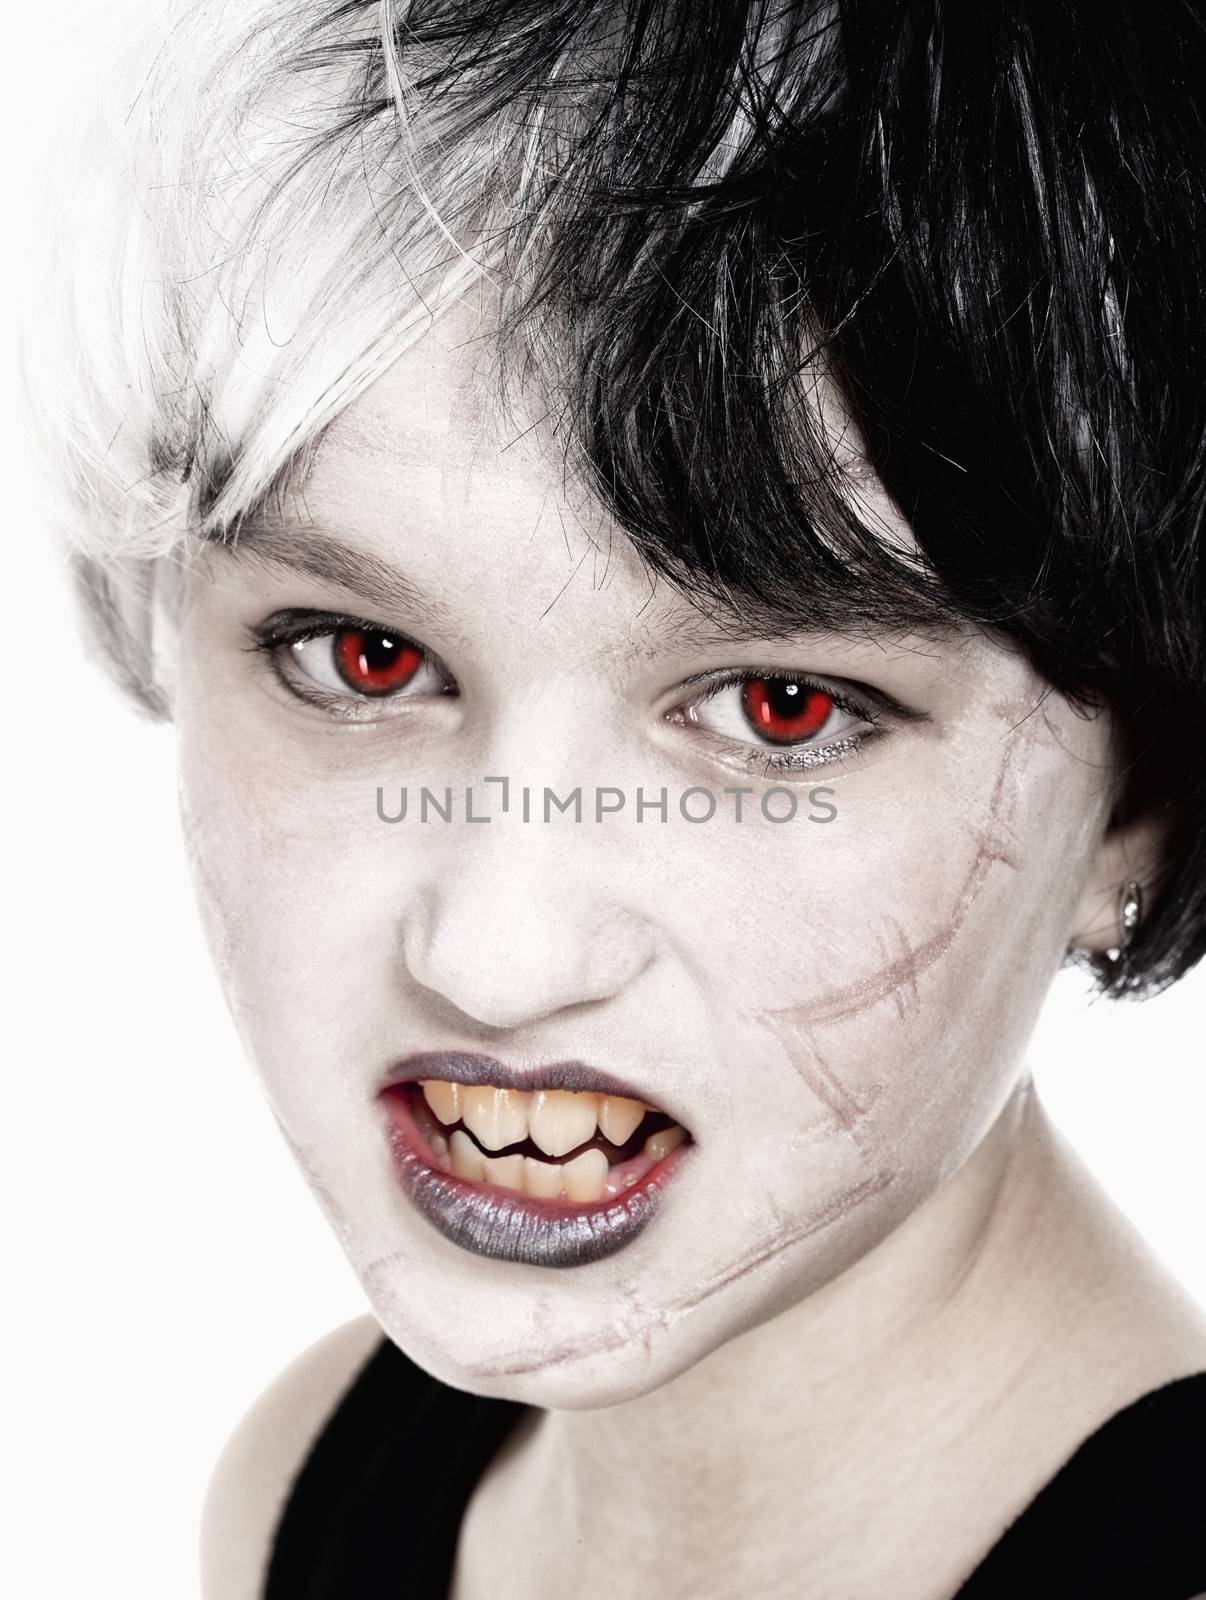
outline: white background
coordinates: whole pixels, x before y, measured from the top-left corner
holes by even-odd
[[[128,1600],[194,1600],[195,1524],[208,1470],[230,1428],[266,1382],[307,1342],[364,1307],[357,1285],[295,1170],[241,1055],[196,923],[177,830],[171,729],[140,722],[84,658],[65,588],[39,523],[20,439],[20,406],[8,327],[3,394],[6,608],[5,953],[9,989],[2,1160],[5,1263],[3,1446],[8,1483],[0,1591],[18,1598],[118,1596]],[[1205,1305],[1206,1123],[1206,972],[1140,1007],[1084,1005],[1077,976],[1061,976],[1034,1046],[1035,1073],[1047,1104],[1104,1183],[1191,1292]],[[129,14],[146,10],[146,0],[62,0],[54,7],[19,7],[5,22],[10,48],[4,99],[10,250],[37,229],[37,151]]]

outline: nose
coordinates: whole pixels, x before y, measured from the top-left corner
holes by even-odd
[[[652,926],[637,908],[627,905],[603,879],[602,864],[585,861],[590,849],[579,838],[567,851],[539,839],[499,838],[486,841],[484,828],[409,898],[403,942],[404,961],[413,981],[441,997],[474,1023],[491,1029],[516,1029],[569,1008],[605,1001],[623,992],[653,959],[655,944]]]

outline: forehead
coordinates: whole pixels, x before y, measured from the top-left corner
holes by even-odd
[[[272,532],[277,551],[289,536],[329,535],[399,569],[435,597],[454,591],[453,610],[476,611],[480,603],[551,636],[558,629],[619,627],[629,650],[674,646],[693,649],[723,640],[776,637],[799,629],[791,618],[752,618],[738,595],[729,608],[657,578],[603,502],[578,471],[553,405],[538,386],[510,384],[504,397],[497,364],[495,304],[486,293],[452,304],[386,371],[327,427],[314,452],[302,495],[287,500],[286,525]],[[865,464],[857,434],[832,387],[819,375],[814,387],[815,413],[831,442],[850,500],[887,543],[914,548],[909,527]]]
[[[385,463],[401,473],[470,466],[505,454],[509,466],[516,470],[544,457],[553,432],[539,399],[513,387],[508,395],[510,416],[500,403],[495,351],[495,319],[484,302],[455,300],[383,374],[327,427],[317,451],[319,465],[347,455]]]
[[[480,284],[449,305],[393,364],[326,429],[317,453],[319,462],[337,470],[338,458],[365,458],[387,463],[397,475],[493,465],[503,478],[534,477],[548,487],[556,485],[579,506],[588,493],[567,475],[567,440],[556,400],[530,382],[524,386],[509,378],[504,401],[495,350],[498,306],[496,293]],[[848,500],[886,541],[901,549],[916,549],[909,527],[869,465],[864,440],[821,358],[809,364],[807,388],[813,421]]]
[[[406,587],[439,607],[446,637],[468,637],[489,618],[495,626],[533,630],[559,650],[605,631],[629,642],[659,633],[680,613],[696,614],[687,601],[652,580],[636,551],[599,502],[565,472],[563,454],[546,420],[509,416],[497,402],[491,350],[486,339],[455,339],[458,330],[440,324],[402,357],[326,431],[293,509],[292,526],[252,530],[252,542],[263,547],[265,532],[280,554],[293,545],[292,555],[335,541],[400,574]],[[409,604],[401,610],[403,621],[415,611]]]

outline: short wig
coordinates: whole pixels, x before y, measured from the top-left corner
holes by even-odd
[[[86,214],[72,223],[51,337],[30,355],[62,527],[95,640],[119,683],[151,714],[169,715],[151,623],[158,578],[207,538],[237,538],[239,522],[302,470],[323,428],[479,277],[501,291],[495,373],[537,385],[572,463],[656,574],[723,614],[757,615],[771,629],[973,625],[1009,640],[1082,709],[1114,716],[1127,775],[1115,819],[1157,809],[1169,827],[1158,892],[1126,958],[1099,975],[1108,993],[1149,994],[1184,973],[1206,949],[1206,663],[1203,570],[1206,344],[1200,313],[1206,30],[1197,0],[754,0],[256,0],[238,5],[194,0],[177,10]],[[917,550],[900,549],[852,497],[817,384],[836,394],[859,453],[912,527]]]

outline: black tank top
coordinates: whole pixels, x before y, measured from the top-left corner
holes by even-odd
[[[415,1365],[390,1340],[383,1340],[344,1393],[294,1480],[276,1528],[263,1600],[447,1600],[461,1520],[474,1487],[526,1406],[520,1403],[480,1397],[447,1386]],[[1087,1440],[1023,1512],[958,1591],[959,1600],[1199,1600],[1206,1592],[1206,1372],[1165,1385],[1120,1411]]]

